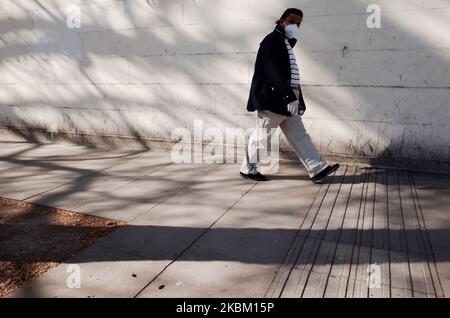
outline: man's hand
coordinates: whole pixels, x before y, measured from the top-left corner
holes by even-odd
[[[298,115],[299,105],[299,103],[297,99],[296,101],[289,103],[287,107],[288,111],[293,115]]]

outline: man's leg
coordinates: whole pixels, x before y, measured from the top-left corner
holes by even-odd
[[[257,111],[256,122],[257,120],[256,128],[255,132],[251,135],[246,146],[246,153],[242,164],[240,170],[241,173],[248,175],[253,175],[258,173],[257,169],[257,165],[260,160],[259,151],[262,147],[267,147],[268,143],[268,140],[270,140],[271,134],[272,129],[277,128],[280,122],[282,122],[287,117],[267,111]]]
[[[280,126],[287,139],[295,151],[297,156],[307,170],[309,175],[313,180],[317,177],[322,177],[322,174],[327,174],[337,168],[336,166],[330,167],[317,150],[305,128],[301,117],[296,115],[291,117],[287,117],[286,120],[281,123]],[[298,99],[301,93],[300,88],[292,88]]]
[[[327,163],[317,150],[305,128],[301,116],[293,116],[291,117],[287,117],[280,125],[281,128],[287,139],[298,157],[307,170],[308,173],[311,178],[317,175],[327,167]]]

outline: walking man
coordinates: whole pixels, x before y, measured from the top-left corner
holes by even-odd
[[[338,169],[338,164],[330,166],[317,151],[304,127],[301,116],[305,112],[306,108],[301,89],[299,71],[293,49],[297,41],[297,36],[303,17],[303,12],[299,9],[291,8],[286,10],[276,24],[275,30],[264,38],[260,44],[255,65],[255,70],[251,85],[249,98],[247,106],[248,111],[257,112],[257,128],[254,134],[250,137],[246,149],[246,154],[240,170],[241,177],[257,181],[267,181],[266,177],[257,171],[259,157],[258,153],[261,146],[260,130],[264,132],[265,138],[270,138],[272,128],[280,127],[301,162],[305,167],[312,181],[316,182],[321,180]]]

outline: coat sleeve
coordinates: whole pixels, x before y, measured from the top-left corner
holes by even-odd
[[[264,72],[268,80],[274,88],[282,97],[286,105],[296,100],[297,99],[289,84],[286,80],[282,75],[280,71],[275,62],[276,56],[274,53],[276,48],[271,42],[266,40],[261,43],[260,47],[261,61],[263,66]]]
[[[306,106],[303,96],[302,90],[300,84],[299,86],[299,109],[304,111],[306,110]]]

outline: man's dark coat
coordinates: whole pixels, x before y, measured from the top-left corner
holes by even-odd
[[[287,109],[287,105],[297,99],[290,85],[291,74],[289,54],[286,45],[284,31],[283,27],[277,26],[273,32],[267,35],[260,44],[255,65],[255,70],[251,85],[249,98],[247,106],[247,111],[268,110],[275,113],[287,116],[291,116]],[[299,109],[305,109],[305,103],[300,88]],[[294,47],[297,41],[296,39],[289,39],[290,47]]]

